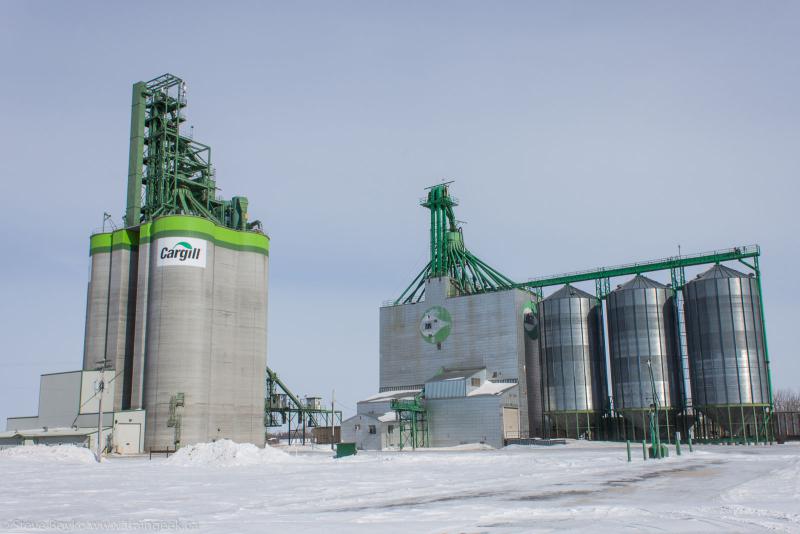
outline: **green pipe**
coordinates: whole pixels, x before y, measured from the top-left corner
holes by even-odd
[[[402,293],[398,299],[393,303],[396,305],[400,303],[403,298],[416,283],[422,279],[424,282],[424,276],[430,269],[432,263],[429,262]],[[416,288],[411,294],[411,297],[416,292]]]
[[[501,286],[515,286],[514,282],[504,275],[495,270],[488,265],[484,262],[472,254],[467,252],[468,256],[480,266],[484,268],[491,277]]]
[[[436,276],[441,276],[441,250],[440,213],[437,207],[433,212],[435,220],[435,242],[434,270],[433,275]]]
[[[299,410],[302,410],[303,406],[299,400],[280,379],[277,374],[268,367],[267,368],[267,373],[269,378],[273,381],[280,387],[295,404]]]
[[[439,259],[438,272],[439,276],[446,275],[448,266],[446,263],[446,259],[445,255],[446,251],[446,239],[445,224],[446,224],[444,211],[440,208],[437,209],[438,223],[438,229],[439,235],[438,239],[439,249]]]
[[[430,211],[430,262],[429,264],[432,270],[435,270],[435,259],[436,255],[435,248],[436,239],[435,228],[435,211],[431,206]],[[429,193],[429,203],[431,198],[432,193]]]
[[[770,364],[766,328],[765,315],[763,301],[763,295],[758,257],[757,254],[754,258],[754,262],[756,278],[756,282],[759,293],[759,306],[761,315],[762,331],[765,361],[767,372],[770,413],[774,410],[773,388],[772,384]]]
[[[141,217],[141,193],[143,177],[144,129],[146,105],[146,95],[147,91],[145,82],[138,82],[133,85],[132,98],[131,121],[128,173],[127,196],[125,223],[126,227],[135,226],[139,224]]]

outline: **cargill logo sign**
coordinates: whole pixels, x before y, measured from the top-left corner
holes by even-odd
[[[182,262],[188,259],[194,259],[199,258],[202,248],[193,248],[192,245],[184,241],[180,241],[171,248],[165,247],[161,248],[160,259],[175,258]]]
[[[184,237],[172,237],[158,239],[156,244],[155,251],[157,255],[157,266],[184,266],[205,267],[206,263],[206,259],[207,241],[199,239]]]

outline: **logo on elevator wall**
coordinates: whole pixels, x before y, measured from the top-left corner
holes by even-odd
[[[184,237],[170,237],[157,239],[155,250],[157,257],[157,266],[183,266],[206,267],[206,259],[207,241],[199,239]]]
[[[538,304],[533,301],[529,301],[524,305],[522,310],[523,322],[523,326],[526,333],[531,339],[538,339],[539,335],[539,319]]]
[[[436,344],[443,342],[449,335],[451,331],[452,319],[448,311],[444,308],[440,306],[434,306],[423,313],[419,328],[422,338],[429,343]]]

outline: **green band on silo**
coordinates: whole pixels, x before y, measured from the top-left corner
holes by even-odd
[[[143,243],[149,242],[160,237],[194,237],[211,241],[217,246],[234,250],[255,252],[269,255],[269,237],[263,234],[254,232],[239,231],[218,226],[208,220],[199,217],[189,216],[168,216],[157,219],[153,222],[141,226],[139,240]]]
[[[109,252],[120,249],[131,250],[138,247],[139,237],[139,233],[134,229],[122,229],[111,232],[95,234],[90,237],[90,256],[99,253]]]
[[[137,248],[140,242],[147,243],[160,237],[173,237],[177,236],[194,237],[211,241],[217,246],[234,250],[254,252],[269,255],[269,237],[263,234],[254,232],[239,231],[218,226],[209,220],[198,217],[177,215],[161,217],[150,223],[144,224],[137,228],[116,230],[112,232],[94,234],[90,238],[90,255],[116,250],[121,248],[128,249]]]

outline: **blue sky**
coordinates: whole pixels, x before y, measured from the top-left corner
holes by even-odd
[[[70,3],[5,1],[0,19],[0,101],[4,103],[0,141],[4,198],[0,238],[0,340],[0,416],[35,414],[39,373],[79,369],[82,354],[89,234],[101,225],[104,210],[120,219],[124,208],[131,84],[169,71],[188,81],[189,115],[196,139],[210,144],[223,196],[248,195],[252,217],[261,219],[272,239],[269,315],[269,363],[299,394],[335,394],[347,411],[378,387],[378,305],[400,293],[427,260],[427,217],[418,203],[426,185],[453,179],[467,245],[485,261],[515,279],[673,255],[679,243],[686,254],[756,242],[762,246],[765,302],[774,380],[778,387],[800,386],[796,340],[799,251],[796,220],[800,147],[800,8],[795,2],[558,2],[268,2]]]

